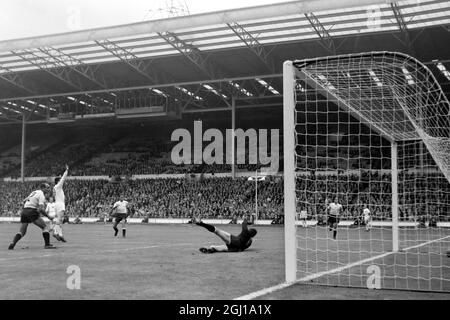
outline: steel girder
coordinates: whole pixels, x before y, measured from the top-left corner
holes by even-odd
[[[263,63],[271,73],[275,73],[275,65],[273,61],[269,56],[270,54],[258,40],[258,39],[249,32],[242,26],[236,22],[231,23],[227,23],[228,27],[243,41],[246,45]]]
[[[400,6],[395,2],[394,2],[390,4],[390,5],[395,17],[397,23],[402,35],[403,39],[399,39],[410,51],[411,53],[415,55],[416,53],[413,47],[413,42],[415,41],[411,39],[408,28],[407,23],[402,15]]]
[[[211,80],[215,79],[224,78],[226,74],[220,67],[210,61],[207,56],[205,57],[201,51],[195,46],[179,38],[175,33],[171,32],[165,32],[163,33],[158,33],[158,35],[178,51],[181,53],[195,65]],[[232,87],[231,91],[228,87],[222,87],[218,90],[219,92],[229,96],[233,96],[237,94],[236,88]],[[224,102],[230,107],[230,101],[223,99]]]
[[[61,51],[54,48],[49,47],[45,48],[40,48],[36,51],[23,50],[17,51],[12,51],[13,54],[19,57],[42,70],[52,75],[70,86],[82,91],[87,89],[79,77],[75,76],[74,74],[80,75],[96,84],[96,86],[102,89],[107,89],[108,87],[104,78],[100,73],[96,72],[96,68],[85,64],[80,60]]]
[[[315,13],[309,12],[311,13],[305,13],[304,15],[320,38],[320,42],[323,47],[328,51],[334,55],[336,54],[336,49],[334,41],[332,37],[329,33],[328,31],[320,21],[314,14]]]
[[[0,73],[0,78],[27,92],[31,94],[35,94],[35,91],[24,84],[23,77],[23,75],[19,73],[14,72],[10,69],[4,66],[0,66],[0,72],[6,72],[4,73]]]

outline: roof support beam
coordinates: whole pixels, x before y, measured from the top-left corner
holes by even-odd
[[[95,41],[97,45],[99,45],[132,68],[135,71],[149,80],[153,83],[158,83],[160,82],[156,72],[153,71],[150,67],[151,61],[145,61],[141,59],[129,50],[124,48],[109,40],[103,40],[101,41]]]
[[[309,22],[320,38],[320,42],[323,47],[332,54],[335,55],[336,53],[336,49],[334,41],[332,37],[329,33],[328,31],[320,21],[314,14],[315,13],[309,12],[311,13],[306,13],[304,14],[306,18]]]
[[[22,118],[22,112],[21,112],[10,106],[6,107],[2,105],[0,105],[0,109],[4,116],[4,118],[6,118],[9,120],[16,121],[16,118],[19,114]],[[18,122],[21,122],[21,120],[18,120]]]
[[[407,24],[401,12],[400,6],[395,2],[394,2],[390,4],[390,5],[395,17],[397,23],[400,29],[403,39],[401,41],[409,50],[412,54],[415,54],[415,51],[412,45],[413,45],[413,41],[411,40]]]
[[[108,88],[103,78],[97,74],[92,66],[84,64],[82,61],[53,48],[39,48],[38,51],[12,51],[12,53],[33,65],[46,72],[74,88],[81,90],[91,89],[89,88],[85,88],[80,78],[75,76],[74,73],[82,76],[94,83],[100,88],[104,89]]]
[[[30,88],[26,85],[24,84],[23,80],[23,76],[22,74],[13,72],[12,70],[6,67],[0,65],[0,72],[5,72],[7,73],[2,73],[0,74],[0,78],[4,80],[30,94],[36,94],[35,91]]]
[[[208,57],[204,57],[201,51],[193,45],[186,42],[179,38],[175,33],[169,32],[165,32],[163,33],[158,33],[158,35],[187,58],[194,64],[210,79],[214,79],[223,78],[226,74],[219,67],[209,61]],[[218,90],[222,93],[229,96],[233,96],[233,90]],[[222,98],[222,99],[227,105],[231,107],[230,102]]]
[[[70,92],[54,94],[37,95],[29,96],[16,97],[13,99],[19,100],[32,99],[51,98],[64,97],[76,95],[95,94],[117,92],[135,90],[154,88],[163,89],[168,87],[179,86],[185,86],[201,84],[215,84],[219,85],[222,83],[232,81],[238,81],[251,80],[257,78],[265,79],[276,78],[280,78],[284,75],[280,74],[267,74],[265,75],[260,75],[239,77],[221,78],[222,79],[192,81],[178,82],[174,82],[151,85],[147,85],[126,87],[111,89],[91,90]],[[12,100],[7,98],[2,98],[0,102],[6,102]]]
[[[105,49],[125,63],[135,71],[145,78],[150,81],[151,84],[156,84],[167,81],[170,81],[167,76],[160,73],[151,68],[152,60],[145,61],[141,59],[137,56],[131,51],[127,49],[120,46],[112,41],[108,40],[104,40],[100,41],[96,41],[97,44]],[[184,108],[183,106],[193,102],[193,100],[189,97],[186,101],[186,97],[180,91],[175,88],[168,88],[164,90],[178,103],[179,107]]]
[[[269,54],[270,54],[258,40],[258,39],[237,22],[229,23],[227,25],[246,45],[265,65],[270,72],[274,73],[275,71],[274,63],[272,59],[270,59]]]
[[[16,52],[12,51],[12,53],[42,70],[48,73],[77,90],[84,91],[93,88],[86,88],[80,78],[75,75],[76,73],[89,80],[101,89],[107,90],[108,86],[104,78],[100,73],[96,71],[96,68],[90,65],[87,65],[82,61],[55,48],[39,48],[38,51],[20,51]]]
[[[211,79],[215,79],[217,78],[224,77],[225,74],[203,56],[201,51],[193,45],[186,42],[182,40],[175,34],[171,32],[166,32],[162,33],[158,33],[160,37],[164,39],[168,43],[190,60],[193,63],[206,75]]]
[[[36,91],[24,84],[23,79],[23,74],[14,72],[10,69],[5,67],[0,66],[0,71],[4,71],[9,72],[4,74],[0,74],[0,78],[11,83],[12,84],[20,88],[30,94],[35,95],[36,95]],[[38,111],[36,112],[35,113],[37,106],[38,105],[34,106],[30,112],[25,112],[22,110],[16,110],[24,114],[26,114],[26,119],[28,120],[31,116],[33,113],[45,117],[45,115],[44,115]]]
[[[96,72],[96,68],[90,65],[85,64],[83,61],[59,50],[55,48],[49,47],[39,48],[39,50],[53,59],[60,62],[72,70],[94,83],[100,88],[104,89],[108,87],[104,78],[99,72]]]
[[[74,78],[71,71],[62,64],[57,61],[52,60],[50,57],[43,57],[38,55],[34,52],[30,51],[12,51],[12,53],[33,65],[46,72],[52,75],[61,81],[74,88],[78,90],[83,91],[84,89],[81,83],[80,79]]]

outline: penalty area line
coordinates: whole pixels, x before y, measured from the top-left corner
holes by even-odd
[[[323,276],[343,271],[375,260],[380,259],[398,252],[388,252],[376,256],[365,259],[340,267],[326,271],[321,272],[310,275],[297,280],[291,283],[283,283],[254,292],[234,299],[232,300],[252,300],[259,297],[284,289],[299,283],[306,282],[319,278]],[[411,246],[401,250],[400,252],[403,252],[418,248],[436,242],[442,241],[446,239],[450,238],[450,236],[446,236],[438,239],[428,241],[419,245]]]

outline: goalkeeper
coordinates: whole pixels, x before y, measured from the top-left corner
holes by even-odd
[[[225,245],[203,247],[199,249],[202,253],[230,252],[241,252],[245,250],[251,246],[252,242],[252,238],[256,236],[257,232],[255,229],[251,228],[249,230],[247,219],[244,219],[242,226],[242,230],[240,234],[236,236],[224,231],[217,228],[211,225],[203,223],[200,219],[194,218],[193,221],[195,224],[203,227],[209,231],[215,234],[225,242]]]

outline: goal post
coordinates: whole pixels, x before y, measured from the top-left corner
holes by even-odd
[[[417,60],[405,54],[392,52],[369,52],[285,62],[283,67],[284,123],[284,191],[286,283],[305,282],[324,285],[450,292],[450,259],[446,255],[450,247],[450,103],[430,70]],[[342,206],[335,240],[328,224],[327,205],[336,199]],[[297,214],[307,211],[308,223],[296,221]]]
[[[392,207],[392,252],[399,252],[399,218],[398,197],[398,159],[397,161],[398,153],[398,148],[396,142],[391,142],[391,173]]]
[[[295,218],[296,216],[295,173],[295,151],[284,155],[284,209],[285,247],[285,265],[286,283],[293,283],[297,278],[297,246]],[[296,145],[295,126],[295,70],[291,61],[286,61],[283,66],[283,72],[284,76],[283,83],[284,111],[283,124],[284,138],[283,142],[284,146],[284,150],[295,150]]]

